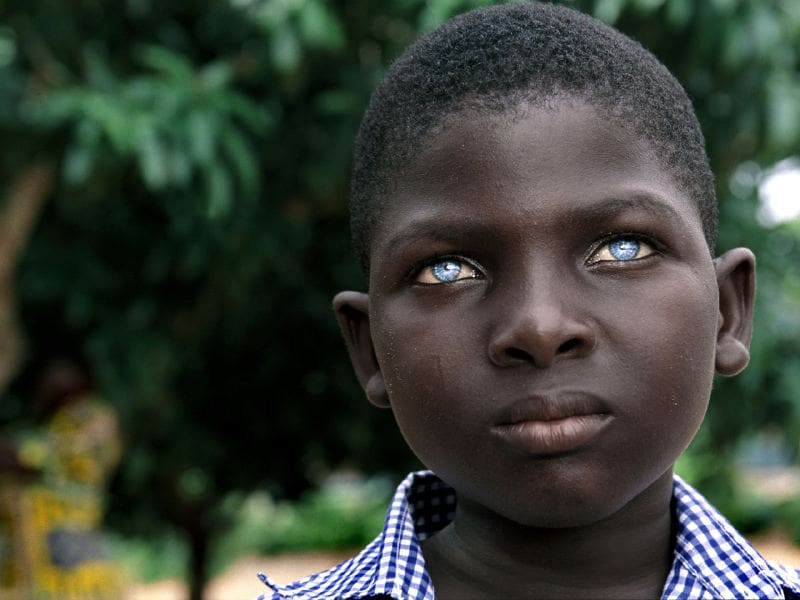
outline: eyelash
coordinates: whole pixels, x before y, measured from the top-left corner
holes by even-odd
[[[612,232],[604,234],[601,238],[591,245],[584,257],[585,264],[601,247],[618,239],[629,239],[648,244],[654,249],[656,254],[661,255],[666,251],[666,246],[652,235],[643,232],[622,231],[618,232]],[[636,259],[626,262],[633,262],[647,258],[653,255],[649,255],[640,259]]]
[[[624,238],[646,243],[652,247],[657,254],[663,254],[666,248],[664,244],[651,235],[642,232],[622,231],[606,233],[590,247],[584,258],[584,262],[588,262],[591,256],[604,246],[617,239]],[[424,269],[446,260],[451,260],[467,264],[478,272],[480,278],[484,278],[484,270],[478,263],[457,252],[449,252],[426,258],[417,262],[411,267],[406,275],[405,280],[414,281]],[[626,262],[633,262],[646,259],[650,256]]]
[[[420,285],[436,285],[430,284],[419,283],[415,281],[424,268],[430,267],[436,264],[447,260],[451,260],[469,265],[479,274],[479,278],[483,278],[483,268],[476,262],[456,252],[457,253],[448,253],[426,258],[414,264],[406,275],[406,280],[414,282]]]

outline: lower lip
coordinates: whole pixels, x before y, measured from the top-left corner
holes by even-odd
[[[604,429],[611,419],[610,415],[602,414],[572,416],[560,419],[541,421],[523,421],[516,423],[498,426],[493,428],[493,432],[511,446],[526,453],[534,455],[553,455],[566,453],[577,449],[592,441]]]

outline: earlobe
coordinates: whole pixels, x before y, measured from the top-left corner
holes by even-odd
[[[718,373],[725,376],[733,376],[743,371],[749,361],[749,347],[752,334],[752,325],[755,294],[755,257],[748,248],[736,248],[725,253],[714,260],[719,294],[719,319],[715,366]]]
[[[333,307],[357,378],[370,402],[376,406],[384,408],[389,407],[389,401],[385,383],[376,358],[370,330],[369,315],[369,296],[364,293],[352,291],[345,291],[337,293],[333,300]]]

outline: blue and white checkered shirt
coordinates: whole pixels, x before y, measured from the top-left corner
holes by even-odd
[[[375,597],[387,597],[399,600],[433,600],[435,596],[432,584],[426,570],[419,543],[452,521],[456,500],[454,491],[431,472],[421,471],[409,475],[397,489],[390,506],[382,533],[357,556],[329,570],[286,585],[279,585],[263,574],[258,575],[273,592],[272,596],[262,595],[258,600],[300,600],[361,599]],[[677,530],[674,561],[662,593],[662,598],[775,598],[800,599],[800,572],[767,561],[693,488],[676,476],[673,493]]]

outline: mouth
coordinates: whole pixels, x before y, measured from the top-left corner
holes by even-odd
[[[600,435],[613,418],[604,402],[594,396],[581,393],[558,393],[533,396],[514,403],[502,412],[496,424],[490,430],[502,442],[521,452],[536,456],[550,456],[568,453],[587,445]]]

